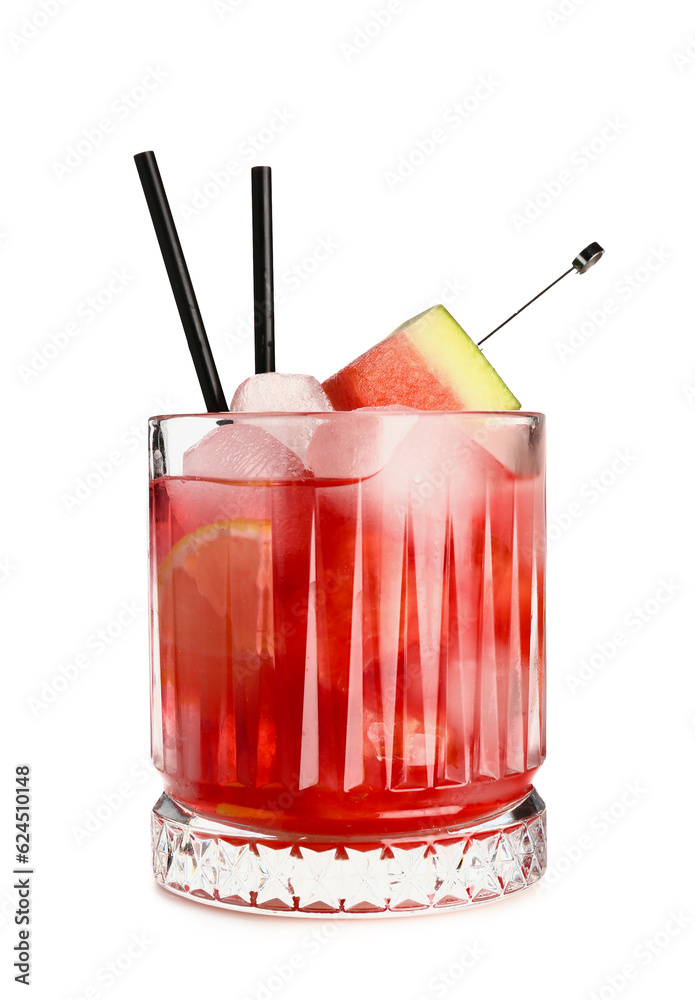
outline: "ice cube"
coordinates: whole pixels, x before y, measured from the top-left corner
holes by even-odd
[[[497,417],[487,413],[479,418],[471,416],[463,418],[452,416],[453,421],[460,420],[463,430],[465,419],[465,429],[472,438],[502,464],[507,470],[516,475],[537,476],[544,466],[544,457],[542,427],[542,417],[535,415],[524,415],[523,422],[513,414]]]
[[[359,408],[329,417],[315,430],[306,452],[306,464],[317,478],[365,479],[380,471],[392,456],[394,450],[413,425],[417,417],[417,411],[401,406]],[[413,414],[409,420],[407,416],[397,418],[381,415],[394,411]]]
[[[369,412],[380,413],[394,413],[411,414],[411,419],[402,418],[396,419],[388,418],[383,421],[383,445],[385,462],[389,461],[395,449],[415,424],[416,417],[419,412],[416,408],[400,404],[389,404],[384,406],[368,407],[359,407],[359,412],[365,413]]]
[[[231,411],[267,413],[290,412],[295,413],[332,411],[333,407],[317,379],[311,376],[279,373],[260,373],[247,379],[238,386],[230,405]],[[302,420],[293,417],[286,420],[274,419],[268,425],[269,432],[300,457],[302,461],[306,461],[306,452],[316,425],[312,420]]]
[[[318,412],[332,411],[333,407],[317,379],[312,376],[271,372],[252,376],[241,383],[234,394],[229,409],[238,412]]]
[[[306,452],[306,465],[318,479],[356,479],[367,478],[380,470],[384,464],[382,436],[380,422],[376,416],[353,412],[330,418],[318,426],[314,432]]]
[[[393,497],[397,494],[407,507],[409,495],[413,497],[417,509],[431,506],[426,501],[436,494],[446,494],[449,481],[455,481],[468,490],[484,489],[485,476],[500,473],[504,470],[497,460],[458,425],[455,418],[443,413],[439,417],[417,416],[405,435],[394,449],[392,457],[384,471],[387,479],[386,492]]]
[[[221,424],[213,429],[183,454],[183,475],[238,481],[257,480],[281,480],[299,478],[306,474],[305,466],[296,453],[263,428],[243,422]]]

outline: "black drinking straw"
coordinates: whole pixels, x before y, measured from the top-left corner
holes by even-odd
[[[274,296],[271,169],[267,166],[256,166],[251,170],[252,190],[253,264],[254,286],[254,314],[255,368],[256,374],[275,371],[274,329]]]
[[[228,407],[210,347],[191,280],[154,153],[148,151],[137,154],[134,158],[172,289],[208,412],[227,412]]]

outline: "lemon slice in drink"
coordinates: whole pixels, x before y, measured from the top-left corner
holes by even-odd
[[[235,519],[215,522],[198,528],[178,541],[160,566],[157,579],[159,636],[162,643],[216,657],[267,653],[272,651],[272,593],[271,526],[268,520]]]

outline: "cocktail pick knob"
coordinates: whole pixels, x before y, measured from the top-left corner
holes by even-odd
[[[603,255],[605,251],[597,242],[592,242],[575,257],[570,268],[502,323],[478,342],[478,346],[482,345],[490,337],[514,318],[529,305],[538,299],[548,290],[573,271],[582,274],[595,264]]]
[[[603,255],[605,251],[598,243],[592,242],[578,254],[572,263],[574,269],[581,274],[585,272],[597,262]]]

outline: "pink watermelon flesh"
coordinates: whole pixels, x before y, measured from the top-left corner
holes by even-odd
[[[383,341],[323,382],[323,388],[335,409],[348,410],[366,406],[384,406],[398,403],[423,410],[496,410],[519,409],[520,404],[478,348],[443,306],[439,305],[411,319]]]

